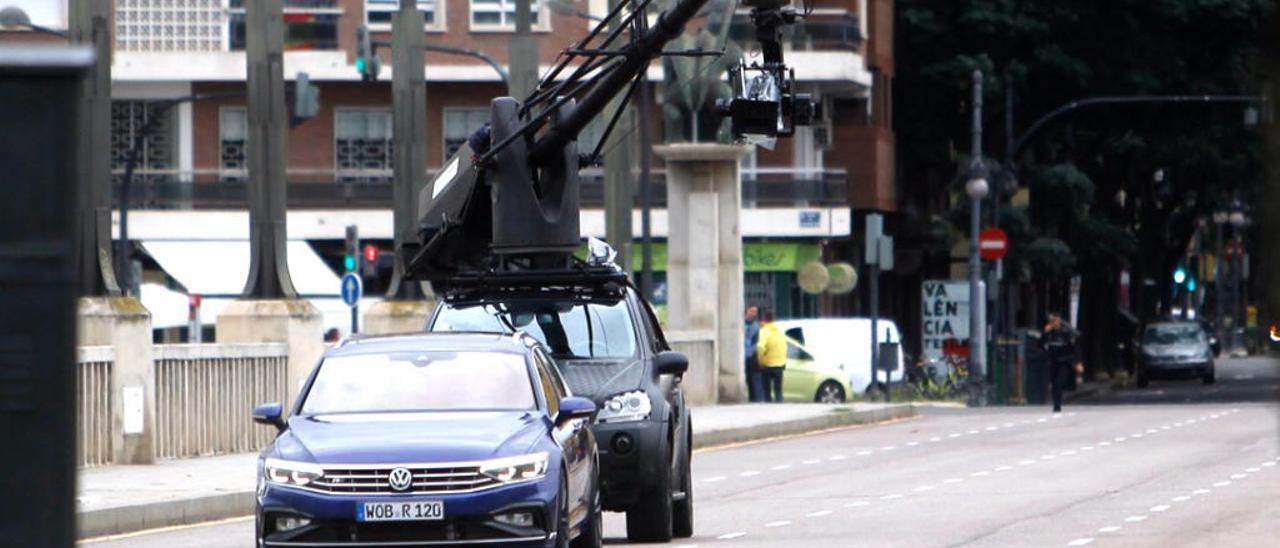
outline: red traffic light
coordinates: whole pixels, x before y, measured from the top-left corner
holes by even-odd
[[[377,247],[372,244],[366,244],[363,249],[363,257],[365,261],[372,264],[376,261],[378,255],[378,251]]]

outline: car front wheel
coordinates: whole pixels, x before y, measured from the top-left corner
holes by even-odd
[[[841,403],[845,401],[845,396],[843,388],[837,383],[833,381],[826,381],[818,389],[815,397],[815,401],[821,403]]]
[[[671,443],[662,444],[657,461],[664,464],[657,467],[656,477],[652,478],[651,487],[626,513],[627,540],[634,542],[669,542],[673,536],[673,510],[671,456],[672,450]]]

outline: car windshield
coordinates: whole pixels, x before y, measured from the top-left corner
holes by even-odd
[[[1144,334],[1143,343],[1153,345],[1188,344],[1202,342],[1204,338],[1204,332],[1196,325],[1167,325],[1149,327]]]
[[[302,414],[320,414],[401,411],[530,410],[535,407],[534,390],[523,355],[497,352],[410,352],[405,353],[367,354],[330,357],[323,361],[302,406]]]
[[[450,306],[443,309],[432,326],[431,331],[496,331],[510,333],[518,331],[527,333],[543,342],[557,358],[621,358],[633,356],[637,347],[633,324],[625,301],[580,303],[559,301],[536,301],[467,306]]]

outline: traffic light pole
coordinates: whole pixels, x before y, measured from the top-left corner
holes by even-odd
[[[94,62],[80,78],[77,155],[76,163],[79,201],[79,252],[78,256],[79,288],[81,296],[119,295],[120,291],[112,266],[110,216],[110,189],[111,169],[110,162],[111,54],[109,20],[113,2],[93,0],[71,0],[70,5],[69,42],[91,45],[95,55]]]
[[[394,151],[393,214],[395,266],[387,294],[388,298],[398,300],[417,300],[423,298],[419,283],[405,280],[403,248],[406,242],[416,242],[416,197],[426,178],[425,155],[426,93],[424,59],[424,17],[417,8],[415,0],[400,0],[400,8],[394,19],[392,51],[392,100]]]
[[[242,294],[245,299],[296,299],[297,295],[290,277],[285,254],[286,238],[286,133],[288,121],[283,73],[283,43],[282,0],[259,0],[246,3],[246,45],[249,137],[247,154],[251,254],[249,276]]]

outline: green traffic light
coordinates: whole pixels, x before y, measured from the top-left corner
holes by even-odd
[[[356,267],[356,258],[352,255],[344,255],[344,266],[347,271],[354,271]]]
[[[1196,281],[1194,277],[1190,277],[1187,281],[1187,290],[1194,292],[1197,286]]]
[[[364,57],[357,57],[355,60],[355,67],[358,73],[364,74],[366,68],[366,61]]]
[[[1173,274],[1173,281],[1177,284],[1182,284],[1186,281],[1187,277],[1187,273],[1183,267],[1178,267]]]

